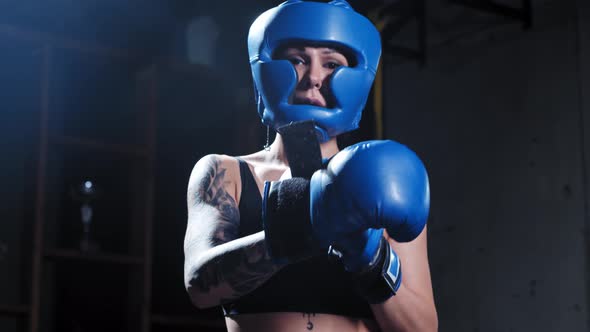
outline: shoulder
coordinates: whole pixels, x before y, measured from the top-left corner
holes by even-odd
[[[201,158],[195,165],[191,173],[191,179],[197,179],[213,175],[220,172],[227,173],[228,171],[232,172],[236,168],[238,167],[238,162],[237,158],[230,156],[226,155],[214,154],[210,154]]]
[[[223,188],[235,197],[236,185],[239,179],[239,167],[238,160],[234,157],[226,155],[216,154],[210,154],[201,158],[194,166],[189,179],[188,189],[189,197],[193,197],[198,198],[214,188]]]

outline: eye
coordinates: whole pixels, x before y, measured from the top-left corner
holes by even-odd
[[[326,68],[334,70],[335,69],[341,66],[342,66],[342,64],[338,62],[332,61],[328,62],[325,65]]]
[[[289,61],[294,65],[300,65],[305,64],[305,62],[302,58],[296,57],[292,57],[287,59]]]

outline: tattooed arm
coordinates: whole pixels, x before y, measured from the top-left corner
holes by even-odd
[[[272,263],[266,252],[264,241],[264,232],[260,232],[243,238],[238,238],[240,218],[236,200],[235,177],[227,169],[237,169],[235,159],[226,156],[210,155],[201,159],[194,168],[189,181],[187,197],[188,213],[188,223],[184,241],[185,263],[184,271],[186,288],[193,303],[201,308],[219,305],[238,298],[257,288],[281,267]]]

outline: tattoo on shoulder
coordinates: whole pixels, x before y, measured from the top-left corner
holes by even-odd
[[[234,199],[225,189],[226,177],[226,168],[223,168],[221,161],[217,158],[213,157],[209,161],[206,174],[197,185],[197,188],[193,194],[195,204],[205,204],[213,206],[219,211],[221,219],[215,231],[213,240],[214,245],[221,244],[237,238],[239,226],[239,212],[238,207]]]

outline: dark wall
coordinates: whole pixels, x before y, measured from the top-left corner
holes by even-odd
[[[428,64],[423,68],[411,63],[389,66],[387,70],[387,136],[408,145],[420,155],[429,170],[431,185],[431,213],[429,221],[429,253],[441,331],[588,331],[588,190],[588,87],[588,22],[590,18],[587,4],[568,1],[535,6],[534,27],[526,31],[514,22],[500,20],[483,31],[475,29],[450,43],[430,45]]]

